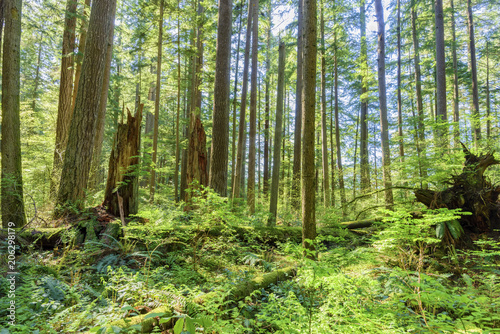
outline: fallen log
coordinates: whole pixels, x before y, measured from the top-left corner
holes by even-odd
[[[296,267],[288,267],[263,275],[259,275],[248,281],[242,282],[237,285],[231,290],[230,295],[231,300],[236,301],[242,300],[256,290],[266,288],[272,283],[276,284],[280,281],[283,281],[294,277],[296,273]],[[173,309],[169,306],[162,306],[153,310],[147,314],[143,314],[132,317],[114,321],[104,327],[108,330],[113,330],[113,327],[123,330],[127,330],[136,325],[140,325],[141,333],[149,333],[158,325],[161,318],[168,318],[173,316]],[[221,291],[213,291],[194,298],[193,303],[199,305],[203,305],[218,298],[223,292]],[[173,317],[169,322],[164,324],[163,329],[173,328],[175,322]],[[163,314],[157,317],[152,317],[151,314]]]

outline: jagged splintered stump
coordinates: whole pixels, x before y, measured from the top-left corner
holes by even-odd
[[[485,170],[490,166],[500,164],[500,161],[493,156],[493,152],[477,156],[473,154],[462,144],[465,155],[465,162],[463,171],[460,175],[454,176],[447,182],[452,186],[444,191],[436,191],[425,189],[420,189],[415,191],[415,195],[418,201],[424,204],[431,209],[442,208],[455,209],[459,208],[466,212],[471,212],[473,215],[463,216],[460,221],[463,228],[474,233],[488,232],[500,228],[500,203],[497,201],[500,193],[500,186],[492,184],[484,175]]]
[[[143,104],[141,104],[138,109],[134,118],[128,110],[128,116],[127,123],[119,124],[114,140],[109,162],[109,168],[104,200],[103,205],[107,207],[107,211],[116,216],[122,216],[120,213],[120,205],[122,208],[124,217],[138,212],[138,173],[141,125]]]

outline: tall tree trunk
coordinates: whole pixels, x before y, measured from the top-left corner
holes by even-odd
[[[248,167],[247,190],[247,200],[250,213],[252,215],[255,211],[255,179],[256,157],[256,126],[257,104],[257,84],[258,62],[258,28],[259,6],[259,0],[254,0],[252,34],[252,61],[251,84],[250,109],[249,129],[249,154]]]
[[[412,35],[414,50],[415,81],[416,88],[417,110],[418,119],[417,122],[419,140],[419,144],[417,146],[417,153],[422,156],[422,145],[424,145],[425,139],[424,113],[423,108],[423,103],[421,83],[421,72],[420,63],[419,46],[419,42],[417,32],[417,13],[415,7],[416,5],[415,0],[411,0],[411,11],[412,31]],[[426,176],[425,167],[423,170],[424,176]]]
[[[479,108],[479,104],[478,83],[477,76],[476,53],[475,44],[474,29],[473,16],[472,9],[471,0],[467,0],[468,21],[469,41],[470,61],[472,88],[473,107],[472,114],[473,118],[472,123],[472,127],[474,134],[474,138],[475,146],[478,147],[478,142],[481,138],[481,130]]]
[[[57,201],[57,207],[63,211],[67,210],[66,204],[74,205],[78,208],[83,208],[93,150],[94,139],[96,131],[96,121],[103,83],[106,55],[110,32],[113,28],[116,6],[116,0],[95,0],[90,17],[87,48],[82,65],[81,84],[78,90],[75,107],[70,128]]]
[[[43,46],[43,38],[44,34],[43,30],[40,34],[39,47],[37,60],[37,64],[34,82],[33,95],[32,108],[33,112],[36,112],[36,102],[38,98],[38,91],[40,78],[41,58]]]
[[[21,227],[25,225],[26,221],[23,197],[23,189],[20,132],[20,54],[21,34],[22,0],[4,0],[5,26],[3,46],[2,81],[2,100],[1,153],[1,200],[2,224],[3,228]],[[14,223],[13,227],[10,223]]]
[[[191,108],[189,132],[188,142],[186,180],[189,191],[185,193],[185,200],[188,204],[184,209],[189,210],[192,197],[196,196],[195,192],[199,186],[208,187],[208,162],[206,144],[206,136],[204,128],[201,122],[201,115],[202,97],[201,86],[203,63],[203,13],[204,9],[201,1],[198,1],[197,15],[199,24],[197,28],[196,39],[196,47],[197,53],[194,58],[193,85],[191,100]]]
[[[438,143],[440,147],[445,148],[449,147],[448,138],[448,127],[446,99],[446,70],[445,53],[444,30],[444,22],[443,5],[442,0],[435,0],[435,14],[436,36],[436,87],[437,95],[436,102],[437,106],[436,113],[436,120],[439,139]]]
[[[104,137],[106,114],[108,95],[113,49],[114,25],[113,21],[113,28],[110,32],[107,48],[106,61],[104,73],[103,84],[100,101],[96,127],[97,129],[94,145],[90,174],[89,185],[89,189],[95,189],[98,182],[98,173],[101,162],[102,145]]]
[[[265,197],[267,197],[268,190],[269,186],[269,129],[270,107],[270,76],[271,78],[270,67],[271,36],[272,24],[272,0],[269,3],[268,11],[269,27],[267,31],[267,39],[266,62],[265,92],[265,112],[264,135],[264,154],[263,170],[264,168],[263,177],[263,192]]]
[[[270,202],[270,216],[268,221],[268,225],[275,225],[276,223],[278,198],[279,180],[279,174],[281,161],[280,160],[281,156],[280,151],[282,133],[283,113],[284,82],[285,60],[285,46],[284,42],[280,42],[279,49],[278,81],[277,94],[276,117],[276,122],[274,143],[273,162],[271,193]]]
[[[380,122],[381,136],[382,152],[383,172],[385,191],[385,198],[386,206],[389,207],[393,205],[393,197],[390,166],[390,148],[389,143],[388,120],[387,112],[386,89],[385,66],[385,25],[381,0],[375,0],[375,5],[378,27],[378,81],[380,110]]]
[[[209,186],[215,190],[220,196],[227,197],[227,178],[228,156],[229,134],[230,82],[230,65],[231,43],[232,0],[219,0],[216,58],[214,93],[213,132],[211,151]]]
[[[360,57],[361,63],[361,100],[360,123],[360,160],[361,188],[364,193],[370,188],[369,171],[368,132],[368,85],[368,62],[366,36],[366,19],[365,0],[362,0],[360,6],[360,23],[361,45],[361,53]]]
[[[330,207],[330,187],[329,182],[328,159],[327,127],[326,122],[326,60],[325,33],[324,10],[325,12],[324,4],[324,0],[321,3],[321,64],[321,125],[322,147],[322,164],[323,178],[324,200],[324,205],[326,208]]]
[[[334,33],[334,96],[335,104],[334,108],[335,116],[335,133],[336,151],[337,157],[338,175],[340,195],[342,210],[342,215],[345,215],[345,208],[346,200],[344,180],[343,173],[342,156],[341,152],[340,133],[339,107],[338,98],[338,52],[337,35],[335,30]]]
[[[491,138],[491,120],[490,115],[491,111],[490,106],[490,93],[489,72],[489,41],[487,41],[486,44],[486,103],[487,125],[487,136],[488,142]]]
[[[234,183],[236,171],[236,136],[237,131],[236,118],[238,81],[239,68],[240,48],[241,37],[242,23],[243,19],[242,16],[243,10],[244,0],[241,0],[241,11],[239,15],[238,39],[236,51],[236,56],[235,77],[234,82],[233,105],[233,113],[232,136],[232,140],[231,155],[232,159],[231,164],[232,173],[231,180],[231,192],[230,196],[232,197],[233,193]]]
[[[180,111],[181,99],[180,101],[181,93],[181,58],[180,37],[181,33],[180,26],[180,19],[181,15],[180,6],[180,0],[178,0],[177,7],[177,72],[177,107],[176,114],[175,135],[176,139],[175,154],[174,181],[174,193],[175,201],[178,202],[179,200],[179,171],[180,149]]]
[[[303,82],[302,99],[302,122],[303,126],[302,143],[302,169],[301,173],[302,183],[302,245],[306,251],[306,257],[316,259],[315,247],[313,242],[316,237],[315,202],[315,148],[314,144],[315,124],[316,88],[317,37],[317,9],[315,0],[303,0],[304,34]]]
[[[397,0],[397,47],[398,51],[397,56],[397,99],[398,121],[398,135],[400,162],[403,163],[404,161],[404,151],[402,117],[402,108],[401,85],[401,7],[400,0]]]
[[[161,73],[162,59],[163,37],[163,19],[164,5],[163,0],[160,0],[159,8],[160,12],[159,23],[158,42],[157,49],[157,59],[155,101],[154,127],[153,132],[153,143],[152,162],[150,186],[150,196],[149,200],[152,204],[154,202],[154,198],[156,185],[156,170],[158,142],[159,122],[160,97],[161,85]]]
[[[304,29],[304,17],[303,8],[305,0],[298,0],[298,22],[297,45],[297,70],[295,106],[295,119],[294,142],[293,172],[292,185],[292,197],[291,199],[293,208],[298,211],[300,206],[301,169],[301,160],[302,116],[303,100],[302,102],[304,69],[303,68],[303,59],[304,47],[303,42],[305,30]]]
[[[335,112],[334,103],[334,84],[332,84],[331,89],[331,102],[330,129],[330,133],[331,153],[332,151],[331,158],[331,169],[332,167],[331,176],[331,205],[335,208],[335,175],[336,165],[335,161],[336,153],[336,145],[334,141],[334,126],[333,121],[335,118],[334,110]]]
[[[3,1],[0,1],[0,57],[1,59],[2,51],[2,42],[3,32],[5,17],[5,5],[6,1],[5,0],[1,0]]]
[[[244,156],[243,152],[246,140],[245,130],[246,126],[245,121],[248,85],[248,78],[249,64],[252,28],[252,17],[254,2],[254,0],[249,0],[247,20],[246,37],[245,45],[244,64],[243,75],[242,90],[241,105],[240,110],[238,139],[236,164],[233,185],[233,199],[240,197],[240,191],[242,180],[244,177],[244,169],[242,166],[244,165],[243,156]]]
[[[75,58],[75,75],[72,96],[71,113],[74,110],[76,101],[77,93],[79,85],[82,68],[82,63],[84,56],[87,37],[88,23],[87,14],[87,8],[90,8],[91,0],[86,0],[82,12],[82,21],[81,23],[79,40],[78,51]],[[69,128],[69,122],[68,125]]]
[[[452,43],[453,66],[454,78],[454,89],[453,106],[454,135],[454,144],[455,148],[460,147],[460,137],[459,114],[459,95],[458,76],[457,53],[457,42],[456,37],[455,18],[455,14],[454,1],[450,0],[451,12]]]
[[[73,78],[73,54],[75,45],[76,12],[77,4],[77,0],[67,0],[65,19],[65,27],[63,35],[63,39],[60,80],[58,108],[58,112],[56,128],[56,136],[50,186],[50,197],[55,199],[58,189],[58,184],[60,180],[61,170],[68,139],[68,134],[73,111],[72,104]]]

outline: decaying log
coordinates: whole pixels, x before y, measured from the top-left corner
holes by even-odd
[[[114,139],[113,146],[109,161],[109,166],[108,175],[103,206],[107,207],[108,212],[116,216],[120,216],[120,205],[118,196],[122,197],[123,205],[123,214],[125,217],[138,212],[138,175],[140,140],[143,103],[138,108],[134,118],[128,109],[128,116],[127,123],[123,124],[118,124],[118,128]]]
[[[236,301],[242,300],[256,290],[266,288],[273,283],[276,284],[280,281],[288,280],[296,275],[296,267],[287,267],[287,268],[279,269],[270,273],[259,275],[250,280],[239,283],[233,288],[230,295],[231,300]],[[135,325],[141,325],[141,333],[149,333],[158,325],[159,317],[151,317],[147,319],[143,319],[148,315],[146,314],[142,314],[140,315],[129,318],[117,320],[108,325],[106,329],[112,329],[112,327],[117,327],[123,330]],[[212,291],[197,297],[193,301],[194,304],[202,305],[214,299],[217,299],[221,292],[219,291]],[[167,318],[173,315],[173,308],[169,306],[162,306],[153,310],[149,314],[164,314],[161,318]],[[164,328],[173,328],[175,321],[171,320]]]
[[[460,208],[465,212],[471,212],[472,215],[462,216],[460,221],[462,226],[473,232],[487,232],[500,227],[500,203],[497,201],[500,193],[500,186],[492,184],[484,175],[486,169],[490,166],[500,164],[500,161],[495,158],[492,152],[478,156],[473,154],[462,144],[465,155],[465,163],[461,174],[452,176],[448,183],[452,186],[442,191],[437,191],[426,189],[419,189],[415,191],[416,199],[431,209],[441,208],[456,209]]]

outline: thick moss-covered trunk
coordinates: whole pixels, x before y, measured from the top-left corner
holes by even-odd
[[[500,227],[500,203],[497,201],[500,193],[500,186],[492,184],[483,174],[489,166],[500,164],[500,161],[495,158],[492,152],[478,156],[474,155],[462,144],[465,155],[465,162],[462,173],[456,176],[452,176],[450,181],[451,187],[443,191],[437,191],[425,189],[420,189],[415,191],[415,195],[418,201],[424,204],[431,209],[440,208],[456,209],[459,208],[466,212],[471,212],[472,214],[461,218],[461,225],[466,229],[473,232],[487,232]]]

